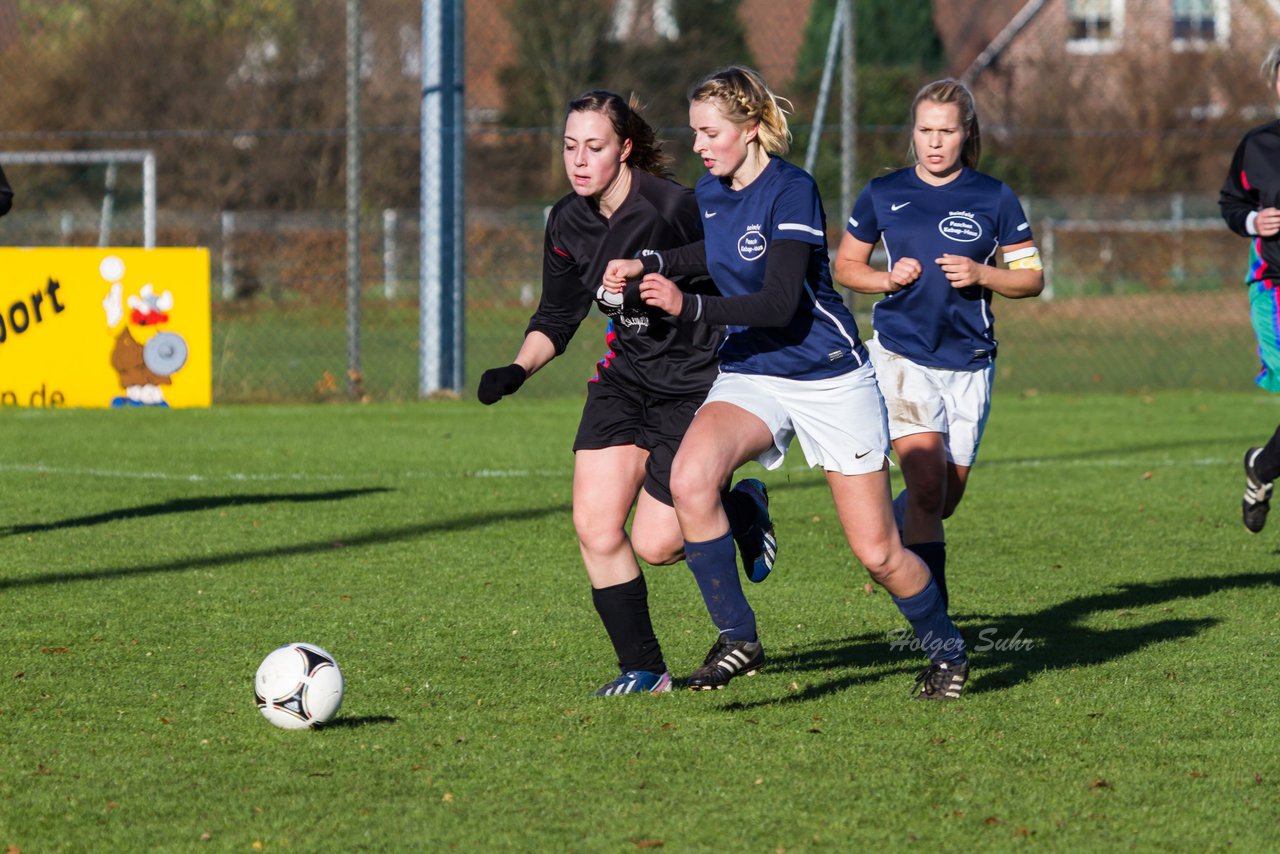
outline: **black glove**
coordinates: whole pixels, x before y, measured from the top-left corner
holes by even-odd
[[[515,393],[523,384],[527,378],[526,370],[521,366],[514,363],[508,366],[486,370],[482,375],[478,386],[477,397],[480,402],[486,405],[494,404],[504,396]]]

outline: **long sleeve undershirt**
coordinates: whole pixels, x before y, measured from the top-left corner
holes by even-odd
[[[785,327],[793,318],[800,302],[814,245],[796,240],[778,240],[770,249],[767,256],[763,286],[759,292],[739,296],[721,297],[685,293],[679,316],[681,320],[700,320],[713,324],[750,327]],[[641,254],[645,273],[656,272],[669,276],[707,273],[705,241],[673,249]]]

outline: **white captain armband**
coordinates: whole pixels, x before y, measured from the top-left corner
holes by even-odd
[[[1009,270],[1042,270],[1043,266],[1038,248],[1033,246],[1005,253],[1002,258]]]

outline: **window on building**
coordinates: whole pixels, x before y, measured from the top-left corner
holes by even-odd
[[[1068,0],[1067,5],[1069,31],[1069,47],[1075,50],[1092,51],[1114,49],[1120,37],[1123,24],[1124,0]]]
[[[1205,43],[1226,40],[1229,21],[1229,3],[1225,0],[1172,0],[1173,22],[1172,35],[1175,43]]]

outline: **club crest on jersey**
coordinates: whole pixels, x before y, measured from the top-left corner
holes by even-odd
[[[746,232],[740,237],[737,246],[740,256],[747,261],[756,261],[763,256],[767,247],[766,239],[762,233],[762,225],[749,225]]]
[[[939,223],[939,230],[947,238],[960,242],[972,242],[982,238],[982,228],[972,213],[965,211],[951,211],[948,216]]]

